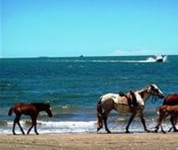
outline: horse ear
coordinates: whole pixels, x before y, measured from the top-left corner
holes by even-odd
[[[45,104],[50,106],[50,102],[48,101],[46,101]]]
[[[44,103],[48,104],[51,103],[49,101],[49,100]]]
[[[147,86],[147,90],[148,92],[151,91],[152,85],[151,83],[151,85]]]

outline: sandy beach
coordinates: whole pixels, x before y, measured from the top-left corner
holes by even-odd
[[[0,149],[5,150],[23,149],[24,150],[79,150],[117,150],[115,149],[124,150],[132,149],[135,150],[144,150],[178,150],[178,145],[177,141],[178,137],[178,134],[174,133],[169,134],[155,133],[149,133],[127,134],[96,134],[92,133],[94,134],[55,134],[27,135],[23,135],[1,134],[0,137]]]

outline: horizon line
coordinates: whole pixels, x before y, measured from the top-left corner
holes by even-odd
[[[158,55],[151,54],[145,55],[147,54],[143,54],[139,55],[102,55],[104,56],[100,55],[95,56],[93,55],[94,56],[87,55],[71,56],[29,56],[21,57],[23,56],[11,57],[0,57],[0,59],[26,59],[30,58],[28,59],[33,58],[80,58],[95,57],[132,57],[147,56],[160,56]],[[162,56],[174,56],[178,55],[178,54],[162,54]]]

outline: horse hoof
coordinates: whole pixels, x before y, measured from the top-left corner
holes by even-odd
[[[125,132],[126,133],[130,133],[127,129]]]
[[[148,133],[151,133],[153,131],[149,130],[144,130]]]
[[[157,131],[153,130],[153,131],[148,132],[150,133],[157,133]]]
[[[112,131],[107,131],[108,134],[112,133],[110,132]]]
[[[154,130],[153,133],[157,133],[158,131],[159,130]]]
[[[99,128],[101,127],[97,128],[97,134],[101,128]]]

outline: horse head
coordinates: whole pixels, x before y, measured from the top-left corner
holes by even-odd
[[[37,108],[38,111],[44,111],[49,115],[47,116],[52,117],[53,116],[52,111],[52,110],[49,103],[48,102],[46,103],[30,103],[33,105]]]
[[[163,93],[158,87],[156,84],[150,84],[147,88],[147,92],[153,96],[155,96],[161,98],[161,99],[164,98],[164,94]]]
[[[45,111],[46,111],[49,117],[52,117],[53,116],[52,111],[52,110],[49,103],[45,103],[46,107]]]

